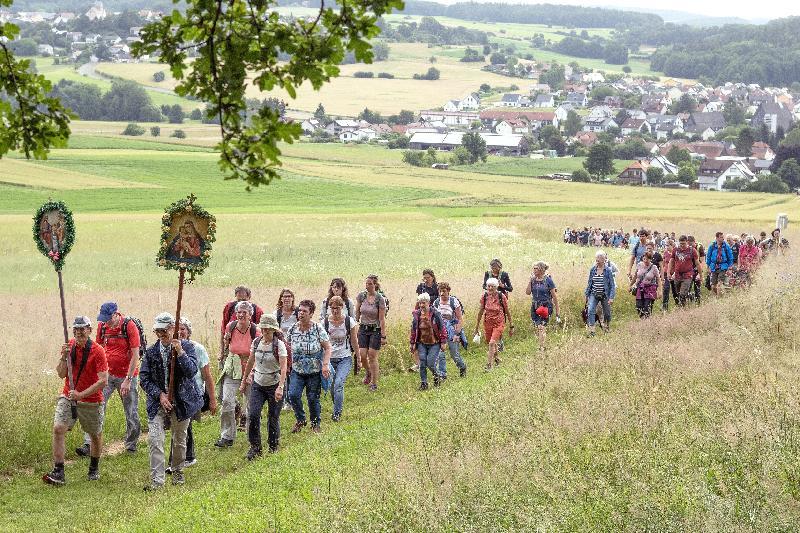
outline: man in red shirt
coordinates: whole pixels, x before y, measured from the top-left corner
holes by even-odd
[[[73,417],[71,402],[77,402],[77,417],[82,427],[91,437],[91,455],[88,476],[89,481],[99,479],[99,459],[102,447],[102,389],[106,386],[108,377],[108,367],[104,349],[97,343],[90,340],[92,326],[88,317],[80,316],[73,321],[73,340],[62,345],[60,360],[56,368],[58,376],[64,379],[64,386],[56,406],[53,429],[53,470],[43,476],[43,482],[59,486],[66,482],[64,470],[65,442],[65,435],[74,425],[77,420]],[[67,365],[71,365],[73,386],[69,382]]]
[[[699,254],[695,248],[689,245],[689,239],[684,235],[680,235],[679,244],[674,250],[668,264],[669,278],[675,282],[675,290],[678,292],[680,305],[685,305],[694,281],[700,270]]]
[[[108,382],[103,392],[101,425],[104,421],[105,408],[107,402],[114,392],[118,391],[122,402],[126,419],[125,449],[130,453],[136,453],[137,444],[141,431],[141,424],[138,409],[138,389],[137,385],[139,352],[141,342],[139,332],[134,322],[118,312],[118,305],[114,302],[107,302],[101,305],[95,342],[104,348],[108,364]],[[84,444],[76,449],[76,453],[81,456],[89,456],[90,434],[84,433]]]

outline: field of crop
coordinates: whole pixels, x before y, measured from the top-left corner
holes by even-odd
[[[112,521],[119,530],[196,528],[246,530],[517,530],[541,527],[550,530],[787,530],[800,516],[799,409],[795,402],[797,321],[784,321],[800,303],[793,255],[767,266],[755,291],[652,319],[644,329],[636,324],[630,295],[617,297],[613,332],[588,345],[580,324],[581,294],[594,251],[558,243],[564,225],[641,226],[690,232],[707,242],[717,228],[736,232],[769,229],[779,211],[797,220],[799,201],[793,196],[711,193],[554,182],[525,176],[573,169],[581,160],[492,159],[472,168],[444,171],[404,166],[399,152],[372,146],[298,144],[285,146],[284,178],[247,194],[240,183],[221,180],[214,153],[204,148],[117,137],[104,123],[81,125],[84,130],[45,162],[3,161],[28,187],[0,183],[0,306],[0,401],[12,406],[0,420],[0,529],[100,529]],[[53,398],[60,382],[52,372],[61,329],[54,272],[33,247],[30,216],[47,197],[63,200],[74,210],[78,237],[64,270],[68,316],[85,313],[94,318],[100,302],[115,298],[123,311],[142,318],[146,327],[157,312],[174,308],[176,275],[155,268],[160,213],[167,203],[191,192],[218,218],[217,237],[209,270],[185,290],[184,311],[194,321],[194,338],[217,353],[218,312],[239,282],[253,286],[255,301],[269,310],[282,286],[293,287],[300,298],[322,299],[328,279],[341,274],[356,290],[367,273],[378,273],[391,300],[389,344],[380,357],[385,372],[378,394],[369,394],[354,377],[346,385],[345,417],[338,426],[329,422],[329,398],[323,399],[323,435],[290,435],[291,415],[283,414],[282,451],[249,465],[245,460],[246,443],[241,433],[232,449],[221,451],[210,446],[220,430],[217,418],[206,418],[195,430],[199,463],[187,471],[187,485],[152,496],[140,492],[148,477],[146,441],[134,456],[116,454],[124,424],[118,398],[109,403],[102,481],[90,486],[73,451],[80,433],[68,435],[68,486],[56,492],[38,479],[49,466]],[[418,394],[416,376],[400,371],[409,364],[406,327],[420,270],[429,266],[467,302],[467,327],[473,328],[482,273],[489,258],[501,256],[517,287],[512,300],[517,332],[507,345],[503,366],[483,374],[484,348],[472,345],[466,354],[470,374],[463,381],[452,375],[441,389]],[[548,352],[540,356],[529,327],[524,286],[533,260],[548,260],[559,291],[566,327],[551,329]],[[41,335],[21,335],[16,317],[35,317]],[[65,189],[64,176],[72,176],[82,185]],[[625,253],[612,251],[612,260],[624,265]],[[72,511],[65,517],[63,499],[71,501]]]

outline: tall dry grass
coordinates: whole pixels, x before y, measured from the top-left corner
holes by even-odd
[[[491,387],[471,391],[457,410],[433,397],[430,408],[415,429],[388,445],[382,470],[343,483],[350,491],[316,501],[322,511],[317,525],[351,530],[510,531],[533,529],[544,531],[740,531],[794,530],[800,522],[800,406],[798,399],[797,343],[800,338],[797,310],[800,305],[800,275],[790,267],[799,259],[795,251],[785,258],[772,260],[762,269],[755,287],[693,308],[641,321],[630,321],[609,336],[588,340],[576,330],[543,358],[526,358]]]

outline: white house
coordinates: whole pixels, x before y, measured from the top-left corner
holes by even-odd
[[[353,131],[358,130],[360,126],[358,122],[353,120],[345,119],[338,119],[332,121],[325,129],[329,134],[339,136],[342,132],[347,131]]]
[[[677,176],[678,171],[679,167],[671,162],[663,155],[657,154],[659,155],[655,155],[649,159],[649,167],[661,168],[663,171],[665,176]]]
[[[651,129],[649,123],[645,119],[641,119],[627,118],[621,126],[621,131],[622,135],[630,135],[633,133],[651,133]]]
[[[585,93],[579,92],[573,92],[567,95],[566,102],[573,105],[577,107],[586,107],[588,104],[588,99]]]
[[[443,110],[449,112],[455,112],[459,111],[460,100],[448,100],[448,102],[443,106]]]
[[[368,141],[376,138],[377,134],[373,129],[369,128],[362,128],[357,130],[351,131],[343,131],[339,136],[340,142],[359,142]]]
[[[600,132],[605,132],[612,128],[616,128],[619,126],[613,118],[593,117],[585,117],[584,122],[583,131]]]
[[[469,126],[472,122],[480,120],[480,116],[478,112],[464,111],[435,111],[428,110],[419,112],[421,120],[428,122],[435,122],[439,121],[449,126]]]
[[[97,1],[86,11],[85,16],[90,20],[101,20],[107,18],[107,13],[101,1]]]
[[[710,159],[703,162],[700,167],[697,180],[698,184],[700,190],[711,190],[722,191],[726,182],[742,178],[746,179],[752,182],[757,179],[754,174],[743,161],[715,159]]]
[[[507,107],[521,107],[523,104],[523,95],[511,93],[506,93],[508,94],[504,94],[500,102],[500,106]]]
[[[522,135],[530,133],[530,127],[527,122],[520,120],[504,120],[496,125],[495,130],[496,133],[502,135]]]
[[[322,128],[322,124],[318,119],[314,118],[304,120],[301,124],[301,128],[305,134],[310,135],[316,131]]]
[[[479,108],[481,100],[480,99],[480,95],[477,93],[470,93],[459,102],[459,111],[473,110],[477,110]]]
[[[568,115],[569,111],[575,111],[574,105],[567,103],[561,103],[555,110],[555,115],[559,122],[565,121]]]
[[[39,54],[41,55],[45,55],[52,56],[54,53],[54,47],[48,44],[39,44],[37,48]]]
[[[538,94],[535,98],[532,103],[532,107],[537,108],[551,108],[555,106],[555,102],[552,94]]]

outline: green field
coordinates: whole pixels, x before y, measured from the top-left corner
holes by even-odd
[[[46,161],[1,160],[0,175],[15,177],[13,185],[0,178],[0,295],[6,313],[0,324],[0,400],[10,407],[0,419],[0,530],[100,530],[113,523],[117,530],[494,531],[546,530],[551,531],[791,531],[800,519],[800,409],[793,400],[799,373],[796,363],[797,320],[791,320],[800,301],[795,252],[767,263],[756,289],[688,310],[656,315],[641,326],[623,286],[615,303],[612,333],[587,342],[580,319],[586,275],[595,251],[559,243],[563,226],[647,227],[693,233],[707,243],[717,229],[735,232],[769,230],[778,211],[800,216],[797,196],[720,193],[554,182],[529,176],[576,169],[581,159],[536,160],[492,157],[484,164],[445,171],[403,165],[400,152],[376,146],[302,143],[284,146],[282,179],[248,193],[240,182],[224,181],[208,143],[214,128],[194,126],[182,144],[162,143],[163,139],[120,137],[109,123],[75,123],[81,131]],[[68,437],[67,487],[54,491],[38,479],[49,467],[53,399],[60,382],[52,373],[61,330],[55,274],[31,242],[31,214],[49,197],[66,201],[75,214],[78,238],[63,270],[68,315],[95,315],[100,302],[113,299],[148,326],[155,313],[175,307],[176,275],[154,266],[162,208],[190,192],[219,219],[209,270],[185,289],[183,310],[194,322],[194,338],[217,353],[218,313],[238,283],[251,285],[256,303],[271,310],[281,287],[291,286],[300,298],[322,299],[329,279],[342,275],[356,291],[367,274],[377,272],[391,300],[389,344],[381,353],[383,375],[378,393],[368,393],[355,376],[348,381],[343,422],[330,423],[330,398],[323,398],[323,434],[290,434],[291,414],[282,415],[281,451],[253,463],[245,462],[246,440],[240,432],[234,447],[220,452],[211,445],[220,432],[216,417],[195,426],[199,464],[187,470],[187,485],[151,495],[140,492],[148,477],[146,441],[135,456],[115,453],[125,426],[118,398],[109,402],[101,482],[87,483],[84,466],[71,452],[81,436],[74,430]],[[472,345],[465,353],[469,376],[460,380],[454,371],[441,389],[418,393],[418,376],[401,371],[409,365],[407,324],[421,270],[429,266],[466,302],[468,329],[473,329],[483,270],[491,257],[501,257],[516,286],[511,305],[517,330],[506,346],[503,364],[491,373],[482,372],[486,348]],[[523,292],[532,262],[545,259],[559,288],[565,326],[550,328],[547,352],[541,355],[529,324],[529,303]],[[18,335],[20,321],[11,317],[36,317],[40,335]],[[626,253],[611,250],[612,260],[624,266]],[[799,234],[792,225],[787,235],[794,244]]]

